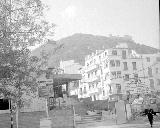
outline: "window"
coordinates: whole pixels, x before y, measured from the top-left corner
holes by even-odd
[[[91,79],[93,76],[93,72],[91,72],[90,75]]]
[[[103,74],[103,70],[101,68],[101,74]]]
[[[157,57],[156,60],[158,62],[160,62],[160,57]]]
[[[117,51],[116,50],[112,50],[112,55],[117,55]]]
[[[87,93],[86,88],[85,86],[84,88],[84,94],[86,94]]]
[[[97,82],[95,83],[96,87],[98,87],[98,83]]]
[[[106,59],[104,62],[104,68],[107,68],[108,66],[108,61]]]
[[[138,79],[138,74],[134,74],[134,79]]]
[[[157,85],[160,86],[160,79],[157,79]]]
[[[120,84],[116,84],[117,93],[121,93],[121,85]]]
[[[135,83],[139,82],[138,81],[138,74],[134,74]]]
[[[94,58],[94,63],[95,65],[96,61]]]
[[[112,78],[116,78],[116,72],[111,72],[112,76]]]
[[[105,68],[108,68],[108,63],[106,63],[105,66]]]
[[[105,74],[105,80],[107,80],[108,75],[109,77],[109,72]]]
[[[97,69],[95,72],[95,75],[97,75]]]
[[[103,89],[103,96],[105,96],[105,91]]]
[[[132,62],[133,70],[137,70],[136,66],[136,62]]]
[[[88,78],[90,78],[90,74],[88,74]]]
[[[124,66],[124,70],[128,70],[127,62],[123,62]]]
[[[150,86],[153,90],[154,88],[154,80],[153,79],[149,79],[150,83]]]
[[[90,61],[90,65],[94,64],[93,63],[93,61]]]
[[[149,61],[150,63],[150,57],[146,57],[148,63]]]
[[[105,52],[105,56],[107,56],[107,52]]]
[[[114,60],[111,60],[110,62],[110,66],[113,67],[115,67],[115,63]]]
[[[126,59],[126,51],[124,49],[122,52],[122,59]]]
[[[121,78],[121,71],[117,71],[117,78]]]
[[[152,68],[148,68],[148,73],[149,77],[152,77]]]
[[[160,69],[156,68],[156,73],[157,75],[159,71],[158,70]]]
[[[127,81],[129,81],[129,74],[125,74],[124,80]]]
[[[112,89],[111,85],[107,85],[109,86],[109,93],[112,93]]]
[[[120,67],[120,61],[118,60],[116,60],[116,67]]]
[[[80,95],[82,95],[82,88],[80,88]]]

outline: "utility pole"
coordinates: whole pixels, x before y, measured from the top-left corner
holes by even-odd
[[[6,38],[7,34],[7,17],[6,12],[7,14],[6,10],[7,12],[6,6],[6,2],[8,1],[4,0],[4,6],[3,4],[4,8],[4,27],[3,25],[4,29],[3,27],[2,30],[0,32],[0,38]],[[11,96],[9,99],[8,97],[9,105],[10,114],[11,124],[11,128],[13,128],[13,113],[12,106],[12,102],[11,98],[12,100]],[[11,22],[11,6],[12,8],[11,4],[11,0],[9,0],[10,8],[9,12],[10,18],[10,24]]]
[[[11,97],[9,101],[10,105],[10,110],[11,122],[11,128],[13,128],[13,113],[12,106],[12,102]]]

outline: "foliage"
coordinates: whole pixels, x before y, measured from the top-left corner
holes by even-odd
[[[108,109],[108,103],[109,105],[108,100],[100,100],[92,101],[91,98],[84,98],[82,99],[84,104],[88,107],[88,110],[104,110]]]
[[[3,93],[4,97],[11,98],[20,108],[23,104],[23,95],[33,95],[36,90],[37,84],[36,79],[43,71],[42,66],[46,65],[47,61],[47,55],[43,54],[41,59],[30,55],[30,50],[27,48],[38,43],[44,43],[48,35],[53,33],[54,28],[55,24],[50,24],[43,19],[43,14],[44,6],[40,0],[0,0],[0,32],[2,33],[0,39],[0,71],[1,75],[0,82],[0,93]]]
[[[77,62],[82,65],[84,65],[85,56],[86,56],[97,50],[108,49],[115,47],[118,43],[127,43],[128,47],[131,49],[135,50],[137,53],[142,54],[152,54],[157,52],[157,49],[143,45],[137,45],[135,41],[127,39],[124,39],[127,37],[115,37],[117,36],[112,37],[108,37],[98,36],[86,34],[74,34],[74,35],[58,40],[56,45],[58,45],[62,44],[63,46],[58,50],[57,54],[54,54],[50,56],[55,59],[49,59],[49,63],[53,64],[58,65],[60,60],[75,60],[75,62]],[[33,51],[33,55],[38,55],[42,48],[49,52],[51,52],[55,45],[52,45],[46,44],[42,47],[40,47],[36,49]],[[47,46],[49,45],[50,47]],[[52,43],[54,43],[53,41]]]
[[[30,46],[30,45],[34,45],[37,43],[42,43],[46,39],[48,35],[53,34],[55,24],[50,24],[44,20],[43,15],[44,6],[41,1],[42,0],[12,0],[10,4],[10,0],[4,0],[0,1],[0,2],[0,6],[2,7],[0,13],[1,14],[0,27],[3,30],[4,34],[9,41],[8,42],[11,46],[16,48]]]

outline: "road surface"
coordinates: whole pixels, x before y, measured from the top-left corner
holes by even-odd
[[[100,126],[92,127],[94,126],[90,127],[89,126],[85,128],[151,128],[149,123],[144,123],[146,124],[126,124],[118,125],[104,126]],[[155,124],[154,122],[153,128],[160,128],[160,122],[156,122]]]

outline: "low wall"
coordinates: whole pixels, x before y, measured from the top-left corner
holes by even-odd
[[[20,112],[29,112],[42,111],[46,111],[46,102],[45,98],[34,98],[36,99],[32,99],[31,101],[32,102],[26,105],[24,105],[24,107],[20,109]]]
[[[116,115],[113,113],[109,111],[102,111],[102,120],[112,120],[116,119]]]
[[[10,110],[0,110],[0,114],[3,114],[10,113]]]

